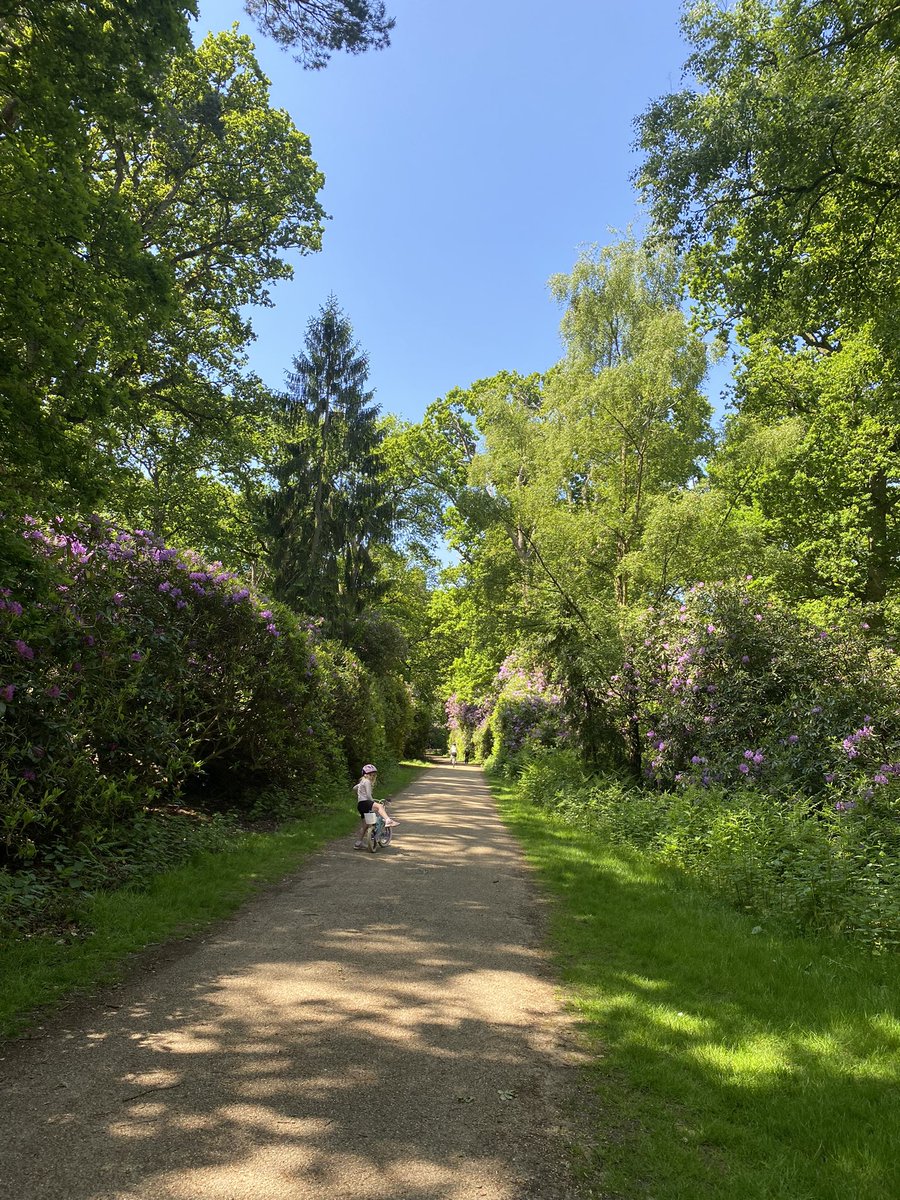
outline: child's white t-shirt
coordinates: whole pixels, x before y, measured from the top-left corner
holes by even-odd
[[[372,801],[373,799],[373,792],[371,780],[366,777],[361,779],[356,788],[358,799]]]

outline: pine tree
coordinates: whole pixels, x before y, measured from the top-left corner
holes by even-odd
[[[267,500],[267,521],[270,543],[271,589],[275,596],[299,610],[323,617],[328,631],[344,636],[365,607],[380,594],[372,546],[391,540],[394,512],[381,479],[379,409],[372,401],[373,393],[366,389],[369,361],[353,338],[352,326],[332,296],[308,325],[304,351],[294,359],[283,402],[285,437],[275,475],[277,487]]]
[[[384,0],[244,0],[245,8],[261,29],[283,47],[293,49],[295,60],[305,67],[315,69],[325,66],[333,52],[343,50],[353,54],[388,47],[395,21],[386,14]]]

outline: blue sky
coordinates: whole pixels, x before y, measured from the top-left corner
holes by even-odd
[[[651,98],[679,86],[686,49],[678,30],[679,5],[672,0],[453,0],[387,0],[396,24],[390,49],[357,56],[337,55],[323,71],[305,71],[254,29],[239,0],[201,0],[198,35],[239,22],[254,38],[262,67],[272,80],[272,98],[311,139],[313,156],[327,179],[321,202],[330,216],[321,253],[297,259],[295,278],[274,290],[275,309],[257,311],[251,365],[269,384],[280,387],[291,359],[302,345],[307,322],[333,291],[370,358],[370,383],[383,410],[416,420],[435,397],[501,370],[543,371],[560,357],[559,314],[545,286],[552,273],[570,270],[583,244],[607,242],[641,217],[629,177],[637,162],[631,147],[634,120]],[[712,391],[723,385],[725,370],[718,368]]]

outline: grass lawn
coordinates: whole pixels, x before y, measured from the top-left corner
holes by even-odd
[[[243,833],[223,852],[201,854],[189,864],[154,878],[148,887],[96,894],[85,903],[82,923],[87,936],[68,939],[45,936],[17,939],[0,944],[0,1036],[20,1032],[66,996],[118,977],[129,955],[149,945],[186,936],[233,912],[256,888],[285,876],[329,839],[350,833],[358,822],[354,798],[347,789],[346,803],[285,824],[275,833]],[[378,795],[395,794],[420,773],[424,764],[404,764],[379,776]]]
[[[630,851],[614,847],[516,800],[513,792],[495,785],[502,812],[555,901],[551,935],[561,976],[596,1053],[592,1069],[603,1117],[583,1166],[587,1195],[620,1200],[893,1200],[900,1196],[900,961],[872,958],[835,942],[775,936]]]

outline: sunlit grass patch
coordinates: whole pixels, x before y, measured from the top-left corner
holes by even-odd
[[[567,992],[597,1053],[592,1069],[604,1120],[598,1129],[589,1175],[604,1195],[674,1200],[895,1200],[900,1191],[896,1146],[900,1124],[900,965],[893,957],[874,958],[834,940],[778,936],[691,886],[677,872],[654,865],[633,850],[603,845],[592,830],[578,829],[521,802],[508,790],[499,792],[502,810],[555,900],[550,932]]]

